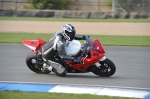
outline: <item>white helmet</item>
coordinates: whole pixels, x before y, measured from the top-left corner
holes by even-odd
[[[65,24],[64,26],[63,24],[62,30],[62,34],[64,37],[65,38],[70,41],[72,41],[74,39],[76,32],[75,28],[73,28],[75,27],[70,24]]]

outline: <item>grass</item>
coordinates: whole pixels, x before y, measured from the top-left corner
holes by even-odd
[[[94,41],[94,39],[99,39],[103,45],[108,46],[150,46],[150,36],[114,36],[98,35],[91,35],[91,37]],[[6,33],[0,32],[0,43],[21,43],[22,40],[30,40],[28,39],[32,40],[40,38],[45,39],[43,40],[48,41],[52,34],[48,33],[50,34],[47,33],[43,34],[27,33]]]
[[[150,19],[91,19],[77,18],[39,18],[35,17],[37,18],[33,17],[2,17],[1,15],[0,20],[4,20],[17,21],[48,21],[63,22],[150,22]]]
[[[133,99],[135,98],[130,98],[116,97],[100,96],[99,95],[83,94],[66,94],[56,93],[40,92],[29,92],[13,91],[0,91],[0,95],[1,99]]]

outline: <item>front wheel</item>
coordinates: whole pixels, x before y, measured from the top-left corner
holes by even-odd
[[[116,71],[116,69],[115,65],[112,61],[107,58],[105,60],[100,62],[101,66],[99,67],[93,66],[92,71],[94,74],[99,76],[106,77],[112,76]]]

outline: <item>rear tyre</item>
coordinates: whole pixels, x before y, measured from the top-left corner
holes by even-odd
[[[99,76],[106,77],[112,76],[116,71],[116,69],[115,65],[112,61],[107,58],[103,61],[99,63],[102,65],[99,67],[93,66],[92,71],[94,74]]]
[[[51,72],[49,71],[42,70],[43,62],[43,61],[42,57],[37,55],[33,55],[33,53],[29,53],[29,54],[26,58],[26,64],[30,70],[31,70],[36,73],[41,74],[47,74]]]

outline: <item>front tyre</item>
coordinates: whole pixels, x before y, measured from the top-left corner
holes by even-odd
[[[26,64],[31,71],[32,69],[32,71],[37,73],[40,74],[46,74],[50,73],[50,71],[46,71],[42,69],[43,64],[43,60],[41,56],[37,55],[32,54],[34,53],[29,53],[29,54],[26,58]]]
[[[112,61],[107,58],[105,60],[100,62],[101,66],[99,67],[94,66],[92,69],[92,72],[96,75],[104,77],[108,77],[113,75],[116,71],[116,69],[115,65]]]

